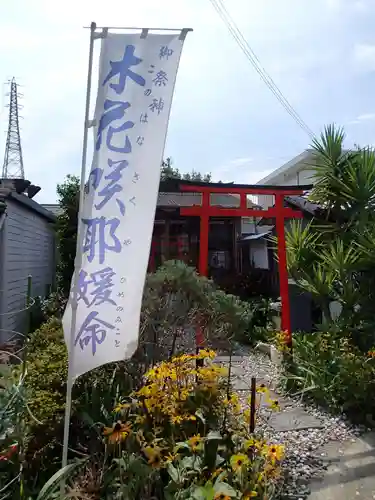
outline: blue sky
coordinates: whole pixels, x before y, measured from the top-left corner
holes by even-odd
[[[23,85],[22,140],[26,178],[43,187],[36,200],[43,203],[56,202],[56,185],[69,173],[79,174],[80,165],[89,33],[81,28],[95,21],[100,26],[106,25],[150,27],[194,28],[186,40],[177,81],[165,155],[172,156],[175,166],[184,172],[193,169],[212,173],[214,180],[254,183],[308,147],[311,140],[291,118],[260,79],[230,35],[208,0],[112,0],[108,2],[93,0],[67,0],[58,3],[45,0],[15,0],[2,4],[0,22],[0,83],[14,76]],[[375,0],[224,0],[226,6],[267,71],[310,128],[318,135],[324,125],[334,122],[345,127],[347,134],[347,146],[375,144]],[[0,119],[0,154],[4,150],[7,119],[6,97],[2,97]]]

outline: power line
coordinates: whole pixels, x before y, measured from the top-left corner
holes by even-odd
[[[222,0],[209,0],[223,21],[229,31],[251,64],[264,82],[288,113],[296,122],[300,127],[311,139],[316,136],[293,107],[277,86],[272,78],[261,65],[257,56],[244,37],[242,33],[227,10]]]
[[[259,59],[251,48],[221,0],[210,0],[215,9],[226,25],[228,29],[244,53],[245,55],[264,82],[290,115],[305,132],[313,139],[314,134],[298,114],[277,86],[273,80],[263,67],[261,67]]]

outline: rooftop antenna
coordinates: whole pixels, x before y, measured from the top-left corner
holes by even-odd
[[[2,175],[2,179],[24,179],[24,171],[23,160],[20,136],[19,120],[19,116],[18,112],[19,108],[18,99],[23,94],[18,93],[18,86],[14,78],[8,83],[10,83],[9,101],[9,118],[7,136]]]

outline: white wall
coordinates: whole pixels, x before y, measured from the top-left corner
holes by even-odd
[[[259,195],[258,198],[257,204],[261,206],[264,209],[268,209],[268,208],[273,206],[274,204],[274,196],[272,195]]]
[[[268,253],[267,248],[267,241],[263,238],[258,240],[254,240],[250,242],[250,261],[253,263],[254,267],[264,269],[269,269]]]
[[[282,185],[285,186],[314,184],[314,170],[305,167],[304,170],[301,165],[301,170],[297,172],[290,175],[284,175],[282,179],[275,179],[275,181],[270,181],[269,184],[278,186]],[[274,196],[270,195],[258,195],[258,204],[265,209],[274,206]]]
[[[241,220],[241,234],[250,234],[255,233],[255,229],[256,225],[254,223],[253,218],[247,217],[242,217]]]

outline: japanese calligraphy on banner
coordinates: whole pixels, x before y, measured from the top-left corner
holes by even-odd
[[[94,122],[94,156],[86,187],[85,201],[81,214],[83,235],[82,254],[82,264],[78,271],[76,327],[73,333],[75,341],[71,343],[72,301],[68,303],[63,320],[65,339],[68,346],[73,345],[74,353],[69,353],[71,376],[74,378],[105,363],[130,358],[137,348],[142,297],[149,256],[160,177],[160,171],[174,86],[183,43],[179,35],[149,34],[144,38],[137,34],[108,34],[102,41],[99,69],[99,83]]]

